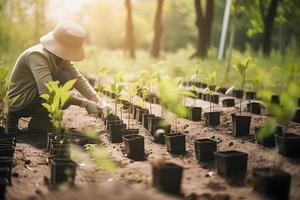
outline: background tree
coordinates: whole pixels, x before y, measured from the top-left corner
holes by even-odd
[[[207,55],[207,53],[210,41],[212,22],[213,22],[214,8],[214,0],[206,0],[205,5],[205,9],[203,12],[202,5],[202,1],[200,0],[194,0],[195,5],[196,17],[196,26],[198,30],[198,37],[197,48],[196,52],[192,55],[192,58],[195,57],[205,58]]]
[[[154,27],[154,37],[151,50],[151,56],[155,58],[158,58],[160,54],[161,44],[161,40],[163,31],[162,20],[162,13],[164,0],[158,0],[157,3],[157,7],[155,16]]]
[[[125,4],[127,12],[126,30],[125,47],[125,52],[128,52],[130,57],[133,58],[135,58],[135,50],[134,35],[133,24],[132,15],[132,11],[131,0],[125,0]]]

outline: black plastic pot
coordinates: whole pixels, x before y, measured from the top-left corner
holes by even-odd
[[[118,119],[106,119],[106,130],[109,130],[109,126],[115,124],[123,124],[123,121],[117,118]]]
[[[252,91],[246,91],[246,100],[252,100],[256,99],[256,92]]]
[[[0,198],[1,200],[5,200],[6,187],[8,183],[7,177],[9,176],[9,169],[7,168],[0,168]]]
[[[249,112],[255,114],[260,115],[261,111],[261,104],[257,102],[251,102],[247,104],[247,112]]]
[[[75,180],[76,169],[76,165],[77,166],[75,162],[69,159],[52,159],[50,160],[51,174],[51,183],[55,185],[58,185],[63,183],[67,183],[71,185],[73,185]]]
[[[215,163],[218,174],[224,177],[227,182],[232,185],[243,185],[247,170],[247,164],[248,154],[244,153],[245,152],[233,151],[224,151],[220,152],[216,152],[214,153],[215,157]]]
[[[10,182],[11,184],[11,180],[12,166],[12,161],[13,163],[12,157],[2,157],[1,155],[0,160],[0,168],[8,168],[9,172],[8,170],[8,174],[6,178],[7,178],[9,184]]]
[[[218,126],[220,123],[220,112],[206,112],[205,114],[204,112],[205,125],[210,126]]]
[[[237,137],[244,136],[248,136],[250,131],[251,117],[252,116],[239,116],[232,114],[233,133],[233,135]]]
[[[15,149],[16,148],[12,145],[0,145],[0,156],[3,157],[13,157]]]
[[[173,134],[165,135],[165,140],[167,148],[167,151],[172,154],[179,155],[185,154],[186,152],[185,135],[180,133],[175,133],[177,134]]]
[[[189,110],[189,116],[190,114],[189,119],[192,121],[201,121],[201,116],[202,108],[200,107],[190,107]]]
[[[210,95],[208,93],[207,97],[207,101],[210,101],[211,103],[218,104],[219,102],[219,95],[218,94],[214,94]]]
[[[271,98],[271,102],[275,104],[280,104],[280,99],[279,95],[272,95]]]
[[[122,136],[128,135],[139,134],[139,129],[123,129],[121,130]]]
[[[286,157],[293,158],[300,158],[300,136],[292,133],[287,133],[285,134],[276,134],[275,137],[275,141],[277,152],[282,155]]]
[[[153,142],[160,144],[165,144],[165,134],[169,134],[171,131],[171,125],[169,124],[160,124],[156,125],[153,125],[153,135],[154,139]]]
[[[214,140],[207,138],[202,138],[204,139],[199,139],[194,141],[195,155],[199,163],[205,162],[204,163],[210,162],[214,160],[214,153],[217,149],[217,142]]]
[[[142,109],[142,107],[137,105],[133,105],[131,108],[131,112],[132,116],[135,120],[137,120],[136,115],[138,109]]]
[[[199,99],[203,99],[202,98],[203,93],[202,92],[198,92],[197,94],[197,98]]]
[[[242,99],[244,94],[244,91],[242,90],[235,90],[235,88],[232,92],[232,96],[237,98]]]
[[[142,122],[142,114],[148,114],[149,112],[149,110],[144,108],[139,108],[136,110],[136,114],[135,118],[138,122]]]
[[[6,198],[5,199],[6,189],[7,182],[6,178],[0,177],[0,198],[1,200],[5,200]]]
[[[126,124],[117,124],[113,123],[109,125],[109,137],[111,142],[114,143],[121,143],[123,141],[122,138],[122,130],[126,128]]]
[[[296,111],[295,115],[293,119],[294,122],[299,123],[300,123],[300,111],[299,107]]]
[[[223,107],[234,107],[235,105],[235,99],[233,98],[225,98],[227,99],[223,99],[222,103]]]
[[[223,94],[225,94],[228,89],[228,88],[221,87],[216,91]]]
[[[261,127],[255,127],[255,134],[257,143],[266,147],[270,148],[275,147],[275,134],[281,134],[282,132],[282,128],[281,126],[277,126],[277,127],[274,133],[273,133],[267,137],[261,140],[259,140],[258,141],[257,136]]]
[[[125,147],[125,152],[128,158],[132,159],[133,160],[144,160],[145,158],[144,138],[143,136],[134,134],[130,134],[132,135],[127,135],[123,136],[123,139]]]
[[[148,130],[152,136],[154,133],[154,131],[153,126],[156,125],[156,126],[160,125],[163,119],[160,117],[152,116],[154,117],[148,117]]]
[[[272,170],[269,168],[255,168],[257,169],[253,169],[253,181],[254,191],[260,193],[266,197],[271,199],[282,200],[287,200],[289,199],[289,195],[291,180],[291,176],[290,174],[280,170]]]
[[[148,118],[156,116],[153,114],[147,114],[143,113],[142,116],[142,124],[144,128],[148,129]]]
[[[172,163],[162,163],[164,164],[156,165],[152,165],[152,182],[153,186],[163,192],[171,194],[176,195],[180,194],[181,190],[181,184],[183,172],[183,168],[182,167]]]

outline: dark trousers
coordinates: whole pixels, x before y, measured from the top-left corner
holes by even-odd
[[[6,122],[6,126],[8,130],[9,133],[16,133],[18,130],[18,123],[20,118],[25,117],[32,117],[30,122],[29,123],[28,128],[33,127],[37,127],[35,123],[39,123],[41,130],[39,131],[46,131],[50,130],[50,119],[48,115],[49,114],[48,112],[41,104],[43,100],[37,95],[31,103],[24,108],[18,111],[10,112],[8,114]],[[53,80],[58,80],[62,85],[71,79],[69,72],[65,70],[61,70],[53,76]]]

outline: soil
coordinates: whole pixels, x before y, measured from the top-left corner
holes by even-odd
[[[178,120],[177,129],[186,135],[186,142],[187,153],[182,156],[174,156],[167,153],[166,146],[153,143],[153,138],[143,127],[132,120],[131,128],[139,128],[141,135],[145,136],[145,151],[148,159],[144,161],[131,161],[124,154],[124,144],[110,144],[102,120],[95,116],[89,116],[84,109],[71,105],[65,112],[64,119],[66,125],[69,129],[74,143],[78,144],[80,148],[86,143],[96,143],[105,147],[111,152],[110,157],[120,168],[115,172],[106,171],[100,168],[95,168],[89,156],[78,164],[75,186],[71,188],[66,186],[55,188],[49,184],[49,175],[48,154],[44,149],[45,143],[39,141],[46,141],[46,135],[25,133],[18,137],[14,161],[12,184],[7,190],[7,199],[11,200],[22,199],[73,199],[105,199],[112,200],[117,199],[144,200],[159,199],[166,200],[170,199],[211,200],[223,200],[264,199],[258,194],[253,191],[251,174],[254,167],[279,167],[292,174],[292,182],[290,194],[290,200],[300,200],[300,161],[290,160],[277,154],[274,149],[268,149],[255,143],[254,134],[254,127],[262,125],[268,118],[264,109],[262,112],[263,116],[252,115],[251,130],[251,135],[243,138],[236,138],[232,136],[231,117],[232,113],[238,114],[240,110],[236,107],[226,108],[215,106],[215,110],[221,111],[220,125],[216,127],[205,127],[203,117],[201,122],[194,122],[182,119]],[[223,178],[217,175],[214,168],[199,165],[195,157],[193,140],[208,137],[218,141],[217,150],[238,150],[248,153],[248,174],[243,187],[234,187],[227,184]],[[162,159],[173,162],[184,167],[184,173],[182,185],[182,196],[176,197],[162,194],[151,186],[151,167],[150,162],[154,159]],[[97,131],[98,136],[96,140],[87,139],[79,134],[88,128]],[[201,106],[204,112],[209,111],[209,103],[197,99],[197,106]],[[295,123],[291,123],[289,132],[299,133],[300,125]],[[154,114],[160,115],[160,106],[153,105]],[[123,111],[123,119],[127,119],[127,114]],[[194,100],[188,99],[187,103],[192,104]],[[251,115],[245,111],[244,115]],[[22,126],[27,126],[23,121]]]

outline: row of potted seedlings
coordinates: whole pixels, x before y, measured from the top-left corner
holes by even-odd
[[[230,184],[237,185],[242,185],[247,172],[247,160],[248,156],[246,153],[237,151],[217,151],[217,141],[207,138],[194,140],[195,154],[199,163],[204,164],[214,162],[218,173]],[[177,132],[175,122],[175,131],[171,131],[170,124],[161,123],[165,120],[160,117],[156,117],[152,114],[149,114],[149,110],[142,108],[131,103],[128,107],[133,118],[142,123],[143,126],[149,130],[149,133],[155,136],[155,134],[163,134],[165,139],[158,141],[162,143],[166,143],[168,153],[180,155],[186,153],[185,142],[185,135]],[[274,196],[283,199],[288,198],[289,193],[290,175],[280,170],[276,171],[266,168],[262,169],[253,169],[254,185],[254,189],[259,192],[268,196]],[[173,194],[180,194],[180,189],[183,171],[182,167],[173,163],[158,161],[152,162],[153,185],[162,191]],[[162,105],[172,105],[168,98],[160,97]],[[276,179],[279,177],[286,177],[280,182],[273,183],[272,179]],[[277,192],[272,192],[277,187],[284,189]],[[174,112],[182,116],[180,109]],[[164,87],[170,89],[170,84]],[[142,120],[139,116],[142,111]],[[127,149],[125,140],[123,135],[126,150]],[[167,107],[172,111],[172,107]],[[156,126],[161,126],[158,130]],[[167,84],[171,82],[168,80]],[[166,91],[163,88],[162,91]],[[176,104],[178,109],[178,104]]]
[[[5,197],[6,189],[7,185],[11,184],[11,178],[12,170],[13,158],[15,150],[16,142],[16,135],[11,133],[5,133],[5,130],[2,126],[0,129],[0,199],[5,199]]]
[[[64,184],[73,185],[75,180],[76,169],[77,165],[71,158],[71,146],[70,137],[67,130],[64,127],[62,122],[63,120],[63,108],[65,104],[71,95],[70,91],[77,80],[70,80],[61,87],[57,81],[52,81],[45,84],[48,89],[49,93],[42,94],[41,96],[46,102],[42,104],[47,110],[51,119],[52,125],[52,132],[48,133],[47,146],[47,150],[50,155],[50,181],[54,186]]]
[[[0,199],[5,199],[5,195],[7,186],[11,184],[11,176],[12,172],[13,158],[15,150],[16,142],[16,127],[8,127],[6,124],[8,106],[14,103],[19,97],[14,97],[13,99],[9,99],[7,95],[9,88],[10,83],[7,78],[9,71],[7,68],[0,66],[0,89],[1,87],[0,96]]]
[[[215,160],[218,173],[224,177],[230,184],[240,184],[243,182],[247,169],[247,154],[237,151],[216,152],[216,141],[206,138],[195,141],[195,148],[196,158],[201,162],[207,162],[211,160]],[[144,127],[148,129],[151,134],[156,138],[162,138],[154,141],[166,142],[168,152],[175,154],[183,154],[186,152],[185,147],[185,136],[177,132],[176,122],[175,125],[175,131],[171,131],[171,126],[167,123],[166,125],[164,118],[155,116],[148,110],[134,105],[130,102],[123,101],[124,107],[129,108],[133,116],[139,116],[135,118],[141,122]],[[280,170],[275,170],[267,168],[261,169],[253,169],[253,175],[255,180],[254,185],[255,190],[269,196],[276,196],[282,199],[288,199],[290,180],[290,175]],[[153,165],[153,185],[164,191],[176,194],[180,192],[180,181],[169,181],[169,176],[162,176],[165,174],[171,173],[173,178],[181,179],[182,175],[182,167],[181,167],[172,163],[159,162]],[[150,106],[154,102],[153,97],[158,98],[148,91],[142,88],[138,92],[138,96],[142,97],[147,96],[146,100],[150,102]],[[166,107],[170,110],[175,107],[178,107],[178,101],[176,106],[170,106],[172,104],[168,98],[165,98],[160,95],[159,101],[162,106],[162,113],[164,113],[164,107]],[[207,87],[208,93],[213,92],[218,89],[215,87]],[[274,184],[273,178],[275,180],[279,177],[285,177],[282,182],[277,182]],[[278,186],[284,190],[272,193],[271,191]],[[166,86],[167,90],[163,90],[162,94],[167,94],[168,89],[170,92],[170,85]],[[157,173],[162,177],[156,177]],[[177,113],[181,118],[183,115]],[[254,94],[248,98],[253,98]],[[142,113],[142,117],[140,119],[140,113]],[[231,166],[235,162],[239,163]],[[170,182],[172,182],[173,186],[170,186]],[[169,188],[179,188],[174,190]],[[163,174],[160,170],[163,170]],[[176,175],[172,173],[178,173]]]

